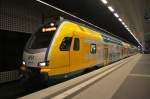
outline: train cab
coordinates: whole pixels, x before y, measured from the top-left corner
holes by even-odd
[[[30,73],[35,73],[50,76],[67,75],[67,74],[72,72],[77,71],[94,66],[103,64],[103,57],[101,57],[103,53],[103,42],[102,44],[103,39],[101,35],[97,32],[89,29],[81,25],[79,25],[69,21],[62,21],[64,22],[60,22],[60,24],[56,26],[55,25],[54,23],[50,23],[50,24],[39,29],[39,31],[33,34],[29,40],[25,48],[23,55],[23,65],[21,66],[21,70],[23,70],[27,75],[28,71]]]

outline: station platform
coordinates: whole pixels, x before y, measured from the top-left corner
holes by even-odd
[[[94,99],[150,99],[150,54],[138,54],[125,59],[124,59],[120,61],[104,67],[91,73],[86,74],[81,76],[54,86],[47,88],[42,90],[23,97],[20,97],[20,99],[28,99],[32,98],[41,99],[41,98],[48,99]]]

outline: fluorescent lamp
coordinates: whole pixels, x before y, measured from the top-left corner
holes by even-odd
[[[110,6],[108,6],[108,9],[112,12],[114,12],[114,9]]]
[[[116,13],[114,13],[115,17],[119,18],[118,17],[120,16]]]
[[[132,35],[131,31],[132,32],[129,28],[129,31]]]
[[[123,25],[126,25],[124,24],[126,23],[122,22]]]
[[[107,4],[108,3],[107,0],[102,0],[100,1],[104,4]]]
[[[122,19],[121,18],[117,19],[121,22],[122,22]]]
[[[127,25],[124,26],[127,28]]]

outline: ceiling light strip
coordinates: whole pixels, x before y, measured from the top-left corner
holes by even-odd
[[[107,0],[102,0],[100,1],[104,4],[107,4],[108,3]]]
[[[112,12],[114,12],[114,9],[110,6],[108,6],[108,9]]]
[[[135,36],[132,32],[122,20],[123,19],[119,18],[119,15],[115,12],[114,11],[114,9],[110,6],[108,6],[108,8],[111,12],[114,12],[114,16],[117,18],[118,18],[118,19],[129,32],[134,38],[135,40],[136,38],[136,40],[139,44],[140,45],[143,47],[139,40],[138,40],[136,36],[135,38]]]
[[[114,16],[118,18],[119,18],[119,15],[116,13],[114,13]]]

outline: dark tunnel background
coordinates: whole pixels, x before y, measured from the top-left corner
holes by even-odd
[[[22,62],[22,56],[24,47],[27,41],[31,34],[25,33],[15,32],[11,31],[1,30],[0,35],[1,33],[0,37],[1,35],[1,53],[0,57],[1,55],[0,68],[0,72],[3,71],[7,71],[12,70],[20,67],[18,66],[21,66]]]

